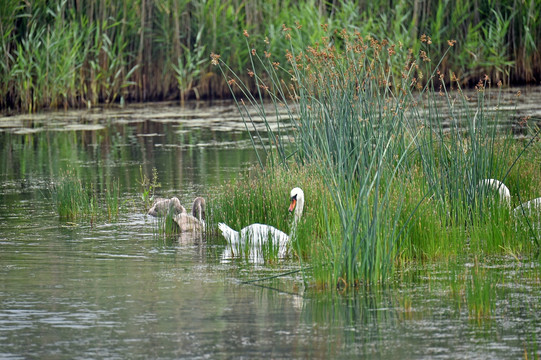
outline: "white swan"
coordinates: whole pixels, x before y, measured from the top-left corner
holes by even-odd
[[[265,246],[272,247],[278,250],[278,258],[284,258],[287,253],[288,247],[291,237],[287,234],[269,225],[256,223],[248,226],[239,231],[234,230],[224,223],[219,223],[218,226],[224,237],[229,244],[222,255],[222,259],[230,259],[241,254],[243,250],[249,252],[250,260],[256,263],[260,263],[264,261],[263,250]],[[292,236],[296,229],[296,224],[302,215],[304,204],[304,194],[301,188],[295,188],[291,190],[289,211],[294,213],[294,219],[291,232]]]
[[[155,217],[159,216],[163,216],[167,214],[167,213],[171,211],[175,214],[186,213],[186,209],[181,205],[180,201],[177,197],[173,197],[169,199],[161,198],[157,198],[153,203],[152,207],[149,209],[148,214]]]
[[[198,197],[193,201],[192,211],[191,215],[186,213],[186,211],[180,213],[174,216],[173,220],[176,222],[179,227],[181,232],[187,232],[202,233],[205,229],[205,208],[206,204],[204,198]]]
[[[498,180],[494,179],[485,179],[480,182],[480,186],[486,186],[493,189],[498,191],[501,201],[506,203],[511,208],[511,195],[509,190],[507,186],[502,182]],[[531,213],[532,209],[541,210],[541,197],[528,201],[514,208],[512,211],[515,216],[520,214],[523,210],[529,214]]]

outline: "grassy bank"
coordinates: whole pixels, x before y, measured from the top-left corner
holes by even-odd
[[[288,108],[291,115],[285,124],[291,126],[290,137],[285,139],[280,131],[268,132],[269,140],[263,150],[270,161],[258,170],[263,174],[225,190],[226,197],[216,199],[218,221],[227,221],[237,228],[256,222],[269,223],[285,230],[290,228],[278,203],[285,207],[289,188],[302,186],[306,195],[306,214],[292,243],[293,256],[312,265],[316,285],[343,288],[384,282],[395,273],[397,265],[409,262],[485,253],[531,254],[538,250],[536,218],[529,222],[511,213],[511,208],[480,183],[484,179],[495,178],[511,184],[513,206],[540,193],[533,180],[538,176],[536,162],[524,160],[539,150],[532,141],[516,141],[509,129],[500,129],[497,125],[503,115],[502,111],[488,111],[497,105],[502,82],[492,86],[488,75],[478,80],[475,95],[466,95],[461,90],[461,83],[454,73],[446,77],[439,67],[455,49],[453,42],[448,43],[444,56],[433,62],[428,55],[433,44],[427,36],[421,36],[422,49],[416,51],[395,43],[355,33],[341,32],[330,47],[323,41],[303,49],[296,48],[292,39],[300,33],[287,28],[283,38],[290,40],[286,63],[280,65],[267,56],[247,37],[247,48],[251,48],[252,84],[248,85],[218,56],[213,57],[214,62],[227,79],[233,93],[241,93],[240,110],[248,103],[260,108],[260,117],[272,128],[275,117],[263,109],[263,97],[271,98],[277,108]],[[254,85],[261,91],[253,96],[249,90]],[[277,194],[283,194],[284,201],[277,200]],[[523,174],[531,176],[528,183]]]
[[[284,26],[294,28],[298,34],[291,40],[295,48],[300,49],[327,36],[326,43],[340,42],[335,33],[344,29],[381,40],[392,34],[396,43],[416,51],[421,47],[420,36],[428,33],[433,44],[431,55],[439,59],[445,51],[447,40],[456,40],[456,48],[439,66],[444,75],[452,68],[461,84],[474,85],[484,73],[495,81],[500,80],[505,84],[539,83],[541,72],[541,18],[533,16],[541,4],[540,0],[516,1],[462,1],[458,2],[403,0],[397,2],[379,1],[363,2],[359,1],[329,2],[316,0],[263,2],[256,0],[243,1],[231,0],[224,1],[150,0],[84,2],[59,0],[51,2],[6,0],[0,6],[0,109],[4,111],[35,111],[46,108],[89,106],[114,102],[196,98],[230,97],[227,83],[210,64],[208,55],[216,52],[246,81],[250,64],[250,49],[245,46],[243,37],[236,36],[246,29],[253,43],[269,42],[267,52],[282,59],[290,42],[282,36]]]

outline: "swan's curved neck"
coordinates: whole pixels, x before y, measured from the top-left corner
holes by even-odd
[[[301,194],[297,197],[297,201],[294,214],[294,222],[295,224],[299,221],[301,217],[303,212],[304,202],[304,198]]]
[[[301,193],[297,194],[296,203],[294,214],[294,218],[293,223],[291,227],[290,238],[294,238],[296,235],[297,224],[301,217],[303,212],[304,204],[304,195],[301,191]]]

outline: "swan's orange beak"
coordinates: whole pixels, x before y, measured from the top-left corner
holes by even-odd
[[[293,212],[294,208],[295,210],[296,202],[296,198],[292,198],[291,201],[289,209],[289,212]]]

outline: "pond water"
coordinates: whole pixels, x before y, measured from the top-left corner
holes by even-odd
[[[386,288],[342,294],[305,289],[298,272],[269,280],[244,282],[298,270],[298,264],[289,259],[273,265],[250,264],[242,260],[225,262],[220,260],[226,246],[221,238],[198,241],[182,241],[156,236],[156,223],[141,210],[141,173],[150,176],[153,167],[158,170],[161,196],[177,196],[188,205],[196,195],[208,196],[223,183],[258,162],[242,123],[229,103],[189,104],[183,108],[169,104],[151,104],[112,111],[75,111],[0,119],[0,359],[92,358],[344,358],[361,357],[414,359],[421,358],[465,359],[478,358],[533,358],[541,356],[541,282],[538,260],[507,257],[484,259],[463,259],[404,269]],[[100,189],[115,178],[120,184],[122,209],[118,219],[70,222],[59,219],[49,188],[67,170]]]

